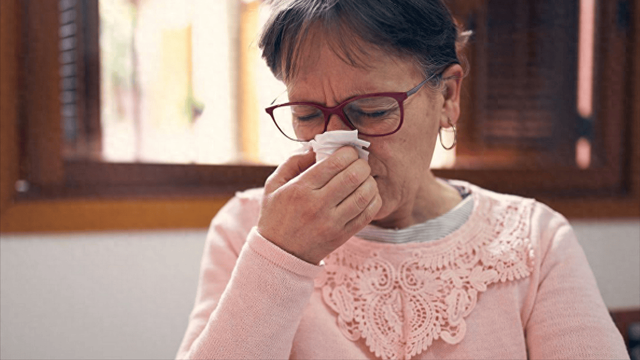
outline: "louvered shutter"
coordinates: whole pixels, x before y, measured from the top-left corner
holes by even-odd
[[[98,0],[59,0],[59,44],[61,120],[61,124],[63,131],[63,154],[65,158],[90,158],[99,159],[101,147],[101,129],[99,115],[100,98],[99,71],[99,51]]]
[[[516,168],[575,167],[575,143],[580,135],[579,127],[583,122],[576,110],[577,69],[579,0],[482,0],[464,4],[460,1],[449,2],[453,11],[467,27],[471,27],[475,34],[467,50],[470,67],[470,74],[463,84],[463,115],[460,122],[457,167],[482,168]]]

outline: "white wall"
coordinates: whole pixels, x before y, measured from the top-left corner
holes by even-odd
[[[174,357],[187,323],[187,317],[194,302],[200,259],[204,242],[205,230],[195,231],[67,234],[53,235],[3,236],[0,241],[1,262],[0,319],[0,359],[166,359]]]
[[[0,344],[0,359],[173,359],[184,332],[195,295],[200,260],[206,230],[189,231],[89,233],[0,236]],[[574,222],[574,227],[595,274],[606,304],[612,309],[640,307],[640,220],[635,220],[600,222]]]

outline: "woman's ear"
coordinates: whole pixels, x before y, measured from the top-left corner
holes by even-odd
[[[446,128],[450,127],[447,120],[450,120],[452,124],[456,124],[460,115],[460,93],[463,75],[464,73],[461,66],[457,64],[455,64],[448,67],[443,73],[442,78],[444,83],[443,96],[444,100],[442,108],[442,115],[440,121],[440,126]]]

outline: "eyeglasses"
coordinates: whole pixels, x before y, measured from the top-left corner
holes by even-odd
[[[426,79],[412,89],[406,92],[395,92],[366,94],[353,97],[333,107],[326,107],[319,104],[308,102],[292,102],[271,106],[265,109],[283,135],[294,141],[309,141],[319,134],[324,133],[327,129],[331,115],[337,115],[347,127],[353,130],[358,130],[359,134],[374,137],[379,137],[394,134],[401,128],[404,117],[403,102],[410,96],[416,93],[425,84],[434,77],[433,76]]]

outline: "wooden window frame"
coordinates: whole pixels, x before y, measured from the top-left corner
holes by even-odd
[[[28,232],[197,228],[206,227],[214,215],[237,190],[261,186],[274,168],[269,166],[240,166],[117,164],[78,159],[66,161],[62,155],[60,120],[58,45],[58,1],[38,2],[37,8],[28,0],[1,0],[1,17],[2,61],[0,138],[2,171],[0,177],[0,229],[1,233]],[[627,84],[605,82],[597,105],[609,114],[611,107],[625,112],[612,115],[620,131],[623,127],[627,136],[623,144],[607,142],[609,127],[597,129],[604,132],[607,163],[623,161],[619,167],[607,167],[578,171],[500,170],[433,170],[437,176],[465,180],[492,190],[536,197],[570,218],[601,218],[640,217],[640,0],[629,0],[631,7],[631,27],[628,46],[627,63],[632,73]],[[614,52],[598,49],[606,68],[619,76],[624,69],[616,65],[625,62],[611,56]],[[613,38],[606,41],[607,46],[625,46],[619,39]],[[633,93],[623,107],[615,102],[625,101],[624,92]],[[615,16],[613,8],[607,6],[603,16]],[[21,188],[16,184],[29,185],[29,189]],[[549,183],[554,183],[553,191],[549,191]]]

